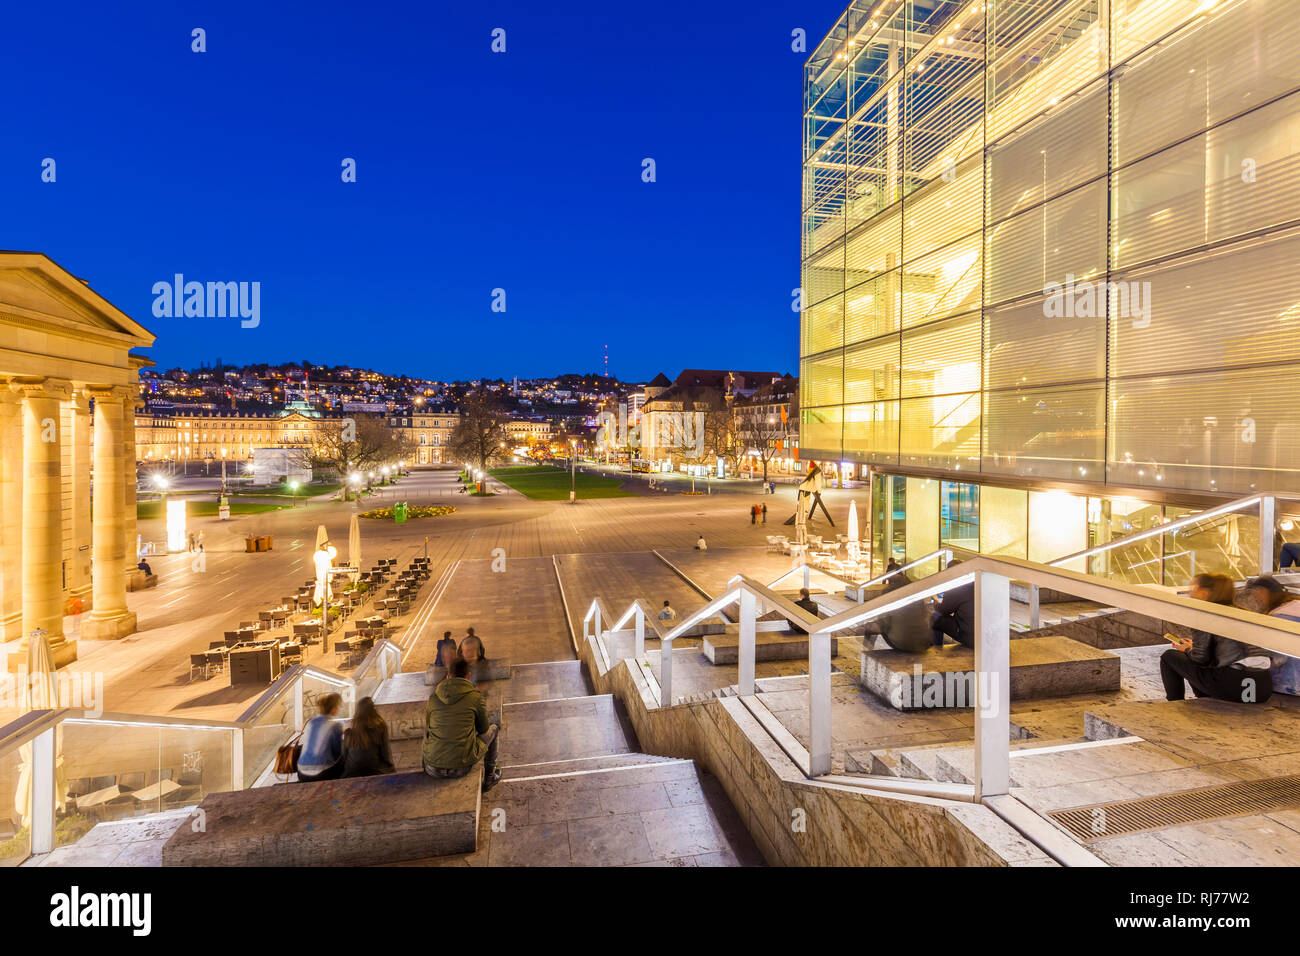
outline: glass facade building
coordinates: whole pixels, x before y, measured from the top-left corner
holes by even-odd
[[[1020,514],[1033,523],[1035,495],[1054,494],[1049,507],[1065,553],[1096,543],[1087,526],[1108,523],[1112,499],[1124,515],[1153,501],[1300,489],[1300,416],[1290,383],[1300,377],[1300,170],[1300,10],[1294,0],[986,0],[881,0],[850,5],[805,65],[801,310],[801,446],[804,458],[869,464],[878,475],[873,512],[893,513],[894,484],[933,479],[934,535],[1034,557],[1036,532],[1021,544]],[[1054,488],[1073,491],[1068,508]]]

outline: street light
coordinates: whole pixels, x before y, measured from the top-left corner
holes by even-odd
[[[300,484],[298,480],[293,480],[289,482],[291,493],[291,507],[296,507],[296,502],[297,492]]]
[[[576,441],[571,439],[569,443],[571,451],[571,486],[570,503],[576,502],[576,474],[575,470],[576,462]]]

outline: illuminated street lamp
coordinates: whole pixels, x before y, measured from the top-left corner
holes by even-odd
[[[296,507],[296,500],[298,489],[300,485],[299,481],[295,479],[296,480],[291,480],[289,484],[291,492],[291,507]]]

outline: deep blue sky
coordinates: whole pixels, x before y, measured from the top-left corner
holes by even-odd
[[[799,256],[801,66],[807,54],[791,51],[791,30],[802,26],[812,47],[833,23],[845,0],[470,3],[102,2],[11,4],[0,40],[0,72],[9,91],[0,139],[0,248],[44,251],[159,336],[150,356],[161,366],[309,359],[447,379],[600,370],[602,345],[609,344],[611,373],[632,380],[693,366],[796,370],[797,316],[789,309]],[[154,318],[152,286],[180,272],[189,280],[261,282],[261,324],[256,330],[219,318]],[[190,52],[192,28],[207,29],[207,53]],[[357,159],[357,183],[340,181],[342,158]],[[57,160],[57,183],[39,179],[44,157]],[[507,53],[489,51],[495,27],[506,29]],[[656,159],[657,183],[640,181],[644,157]],[[492,289],[506,289],[507,312],[490,311]]]

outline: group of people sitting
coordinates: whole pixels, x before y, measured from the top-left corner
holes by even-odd
[[[1271,698],[1276,676],[1288,678],[1298,663],[1294,659],[1208,632],[1192,629],[1190,638],[1166,634],[1173,646],[1161,655],[1160,674],[1168,700],[1183,700],[1189,685],[1196,696],[1248,703],[1262,703]],[[1197,574],[1193,580],[1187,596],[1221,605],[1233,606],[1287,620],[1300,621],[1300,602],[1275,579],[1266,575],[1251,579],[1239,590],[1231,578],[1220,574]]]
[[[486,659],[483,643],[471,628],[458,645],[447,630],[437,649],[437,661],[446,668],[446,677],[435,686],[426,706],[422,761],[424,773],[434,778],[457,778],[469,774],[481,759],[484,765],[484,793],[499,781],[502,773],[496,765],[498,726],[488,722],[485,696],[469,678],[472,665]],[[318,699],[319,714],[307,722],[302,735],[302,750],[297,763],[298,781],[307,782],[390,773],[394,772],[388,727],[369,696],[359,700],[349,726],[344,730],[335,719],[343,699],[334,692]]]
[[[1168,700],[1183,700],[1189,685],[1196,696],[1243,702],[1263,702],[1269,699],[1280,674],[1289,686],[1295,684],[1295,671],[1300,670],[1300,661],[1204,631],[1193,630],[1188,638],[1165,635],[1174,645],[1160,657],[1160,674]],[[867,624],[867,633],[880,635],[892,649],[912,653],[943,646],[948,637],[963,646],[974,648],[974,584],[966,584],[948,590],[931,603],[916,601]],[[1271,576],[1256,577],[1239,589],[1231,578],[1218,574],[1198,574],[1193,580],[1187,595],[1193,599],[1240,608],[1288,620],[1300,621],[1300,601]],[[892,560],[885,573],[899,571],[884,582],[886,594],[911,582]]]

